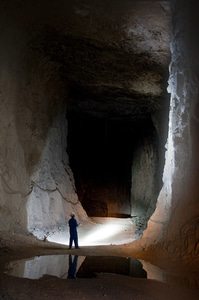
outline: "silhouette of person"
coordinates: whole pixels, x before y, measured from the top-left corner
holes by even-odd
[[[75,220],[75,215],[76,214],[72,213],[70,214],[71,218],[69,221],[70,235],[69,245],[69,249],[71,249],[73,242],[74,240],[75,248],[78,249],[79,249],[78,242],[78,237],[77,230],[78,224],[76,218]]]
[[[73,256],[69,255],[69,264],[68,275],[67,279],[75,279],[77,278],[76,275],[77,264],[78,260],[78,256],[75,256],[73,261],[72,262],[72,257]]]

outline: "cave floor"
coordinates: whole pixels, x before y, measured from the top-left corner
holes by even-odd
[[[80,245],[85,246],[111,245],[116,245],[128,243],[135,241],[135,226],[131,218],[121,218],[99,217],[94,217],[90,220],[92,220],[92,225],[88,224],[83,226],[80,225],[78,230],[79,234],[79,241]]]
[[[73,249],[69,250],[68,246],[48,242],[40,241],[31,236],[0,232],[0,299],[9,300],[13,300],[46,299],[50,300],[59,299],[83,299],[87,300],[94,299],[129,299],[142,300],[149,299],[166,300],[170,299],[191,300],[199,299],[198,278],[198,272],[192,267],[187,267],[183,265],[178,261],[173,260],[165,255],[161,249],[156,249],[156,252],[142,248],[136,247],[136,241],[132,243],[124,243],[120,245],[109,245],[87,246],[81,245],[80,249]],[[6,272],[6,265],[12,261],[49,255],[62,255],[83,256],[108,256],[127,257],[139,259],[147,271],[147,279],[129,277],[124,275],[108,273],[101,273],[95,278],[78,278],[74,280],[69,280],[50,275],[45,275],[39,279],[34,280],[32,279],[9,276]],[[103,221],[98,220],[99,225]],[[122,236],[124,231],[121,231]]]
[[[123,218],[101,217],[92,217],[82,223],[78,227],[78,237],[80,246],[88,246],[111,245],[116,245],[128,243],[133,242],[136,238],[135,229],[135,225],[132,218]],[[52,233],[47,237],[48,241],[61,244],[68,245],[69,241],[69,227],[64,227],[66,228],[61,228],[59,232]]]

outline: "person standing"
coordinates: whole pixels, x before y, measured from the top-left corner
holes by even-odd
[[[69,243],[69,249],[71,249],[73,244],[73,240],[74,242],[76,250],[77,249],[79,249],[78,242],[78,237],[77,230],[78,224],[76,218],[75,220],[75,215],[76,214],[72,213],[70,214],[71,218],[69,221],[70,238]]]

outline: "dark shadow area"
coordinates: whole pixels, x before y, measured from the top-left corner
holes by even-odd
[[[74,173],[78,196],[82,204],[89,216],[108,216],[115,213],[125,214],[130,215],[130,198],[131,176],[132,151],[133,143],[130,132],[119,122],[112,122],[108,120],[80,114],[68,114],[68,151],[70,160],[70,164]],[[121,210],[117,207],[121,205]]]
[[[141,139],[148,143],[153,143],[153,148],[158,148],[158,138],[153,124],[150,117],[140,120],[116,119],[99,117],[81,112],[73,111],[70,107],[69,101],[67,117],[68,123],[68,146],[67,151],[69,155],[70,165],[74,174],[78,197],[84,208],[89,216],[106,217],[129,217],[133,214],[132,209],[132,199],[131,195],[132,183],[132,170],[133,160],[138,158],[136,152],[143,147]],[[157,169],[157,160],[154,160],[154,168]],[[160,181],[157,183],[158,191],[160,188]]]
[[[135,259],[118,257],[96,257],[92,256],[94,257],[86,257],[86,258],[79,269],[77,273],[77,277],[84,278],[92,278],[96,277],[98,273],[110,273],[129,276],[131,277],[142,278],[147,278],[147,273],[142,267],[142,265],[140,261]]]

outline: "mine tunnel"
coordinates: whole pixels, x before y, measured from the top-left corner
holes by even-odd
[[[113,2],[102,0],[34,1],[13,0],[0,2],[0,115],[0,249],[2,254],[1,267],[5,256],[7,260],[16,259],[23,246],[32,245],[31,251],[41,252],[37,248],[65,251],[68,246],[70,213],[74,213],[79,225],[78,229],[81,261],[93,252],[100,257],[106,255],[153,259],[165,266],[175,261],[194,268],[198,266],[199,241],[198,164],[198,98],[198,56],[199,42],[198,5],[197,1],[175,0],[168,1],[146,0],[117,0]],[[39,255],[29,262],[30,267],[36,260],[35,273],[40,262],[43,266],[42,275],[46,271],[45,261],[51,261],[51,257],[39,259]],[[59,274],[63,274],[63,262],[68,264],[68,257],[61,257]],[[138,263],[142,274],[142,266],[151,271],[149,264],[143,261]],[[94,260],[88,258],[82,266],[82,273],[86,273],[87,263]],[[133,274],[134,263],[129,260],[126,267]],[[195,271],[193,280],[187,281],[198,285],[198,276]],[[22,262],[18,266],[21,271],[26,264]],[[1,276],[6,279],[2,266]],[[31,256],[30,250],[26,256]]]
[[[153,117],[147,112],[143,111],[141,116],[136,114],[129,116],[128,108],[125,107],[125,100],[122,104],[124,112],[115,112],[113,107],[109,104],[110,108],[110,112],[103,111],[102,106],[105,101],[110,103],[110,99],[105,100],[107,96],[102,94],[96,100],[95,95],[88,95],[82,90],[76,88],[74,93],[70,93],[67,108],[68,132],[68,146],[69,162],[74,174],[78,197],[89,217],[134,217],[135,222],[139,225],[139,230],[146,228],[146,224],[155,209],[156,201],[162,185],[162,178],[165,150],[163,146],[166,141],[167,131],[162,129],[159,136],[158,130],[153,123]],[[94,108],[87,105],[87,109],[79,109],[73,104],[74,98],[83,102],[92,97],[93,102],[99,101],[99,109]],[[164,121],[165,129],[168,127],[168,100],[165,96],[165,107],[161,111],[153,112],[160,115]]]
[[[30,34],[28,41],[29,51],[27,57],[27,65],[35,55],[37,61],[36,68],[42,68],[34,72],[33,77],[42,72],[47,74],[37,80],[40,87],[46,75],[47,80],[45,84],[49,94],[42,105],[49,106],[49,119],[47,123],[43,117],[43,108],[32,118],[37,120],[33,128],[36,132],[36,126],[50,127],[61,104],[66,120],[57,116],[58,126],[65,127],[65,143],[61,144],[57,153],[67,150],[64,156],[68,156],[69,165],[74,181],[75,190],[82,207],[89,217],[110,217],[131,218],[136,227],[136,231],[142,234],[143,230],[147,228],[147,223],[155,210],[158,196],[163,184],[162,179],[165,160],[165,146],[168,134],[169,96],[167,90],[169,73],[170,53],[170,32],[171,18],[169,4],[165,2],[146,3],[144,8],[140,1],[135,1],[133,12],[129,3],[118,3],[111,12],[101,5],[104,11],[103,20],[99,17],[100,6],[87,9],[83,4],[80,10],[68,4],[67,17],[63,22],[65,30],[60,29],[60,24],[57,19],[53,26],[49,21],[52,13],[49,9],[46,23],[41,24],[34,21],[34,34]],[[28,227],[34,228],[37,208],[28,200]],[[103,36],[93,35],[93,28],[103,27]],[[40,153],[36,156],[33,148],[31,156],[39,160]],[[36,189],[41,187],[38,181],[33,183]],[[95,19],[91,27],[88,21],[91,17]],[[56,178],[55,179],[57,189],[62,196],[64,191],[60,192]],[[71,29],[70,17],[73,17],[74,25]],[[34,107],[33,97],[30,101]],[[42,200],[41,207],[46,206]],[[48,216],[44,216],[48,224]],[[57,150],[51,147],[52,152]],[[39,214],[42,219],[42,214],[40,210]],[[54,202],[53,196],[50,202]],[[40,178],[42,183],[45,179]]]
[[[136,18],[132,21],[124,31],[130,38],[126,44],[116,47],[108,41],[104,42],[100,39],[82,39],[78,42],[74,35],[70,41],[58,33],[53,32],[56,43],[56,47],[47,40],[48,49],[61,49],[64,64],[62,67],[63,77],[69,78],[72,84],[69,89],[66,117],[68,125],[67,146],[70,166],[74,175],[78,198],[89,217],[132,217],[138,231],[142,232],[147,227],[147,223],[155,209],[158,195],[162,186],[162,178],[165,159],[165,147],[168,131],[169,97],[167,90],[167,84],[170,55],[169,45],[170,41],[170,13],[168,3],[160,3],[152,8],[148,33],[145,32],[144,24],[140,27],[138,36],[131,33],[132,26],[136,32],[140,25]],[[144,21],[149,22],[139,3],[136,7],[139,17],[144,17]],[[120,26],[121,21],[118,17],[117,7],[108,17],[114,18],[120,23],[115,26]],[[141,32],[149,38],[144,44],[140,43]],[[53,53],[53,60],[61,62],[60,54]],[[158,26],[161,26],[162,32],[158,34]],[[75,58],[75,63],[71,58],[71,52]],[[52,33],[48,32],[46,36],[52,37]],[[122,9],[126,10],[125,4]]]

